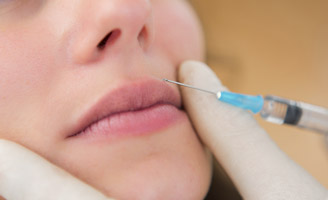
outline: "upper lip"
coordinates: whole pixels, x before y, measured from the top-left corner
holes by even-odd
[[[155,105],[162,104],[169,104],[179,108],[181,107],[181,99],[178,90],[171,87],[166,83],[162,81],[158,80],[150,79],[145,79],[137,81],[130,82],[113,89],[101,98],[78,119],[75,127],[71,133],[68,137],[71,137],[77,135],[95,123],[114,114],[125,112],[141,110]]]

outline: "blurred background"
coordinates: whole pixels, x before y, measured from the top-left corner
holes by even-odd
[[[219,0],[191,0],[202,22],[205,32],[207,48],[207,63],[212,67],[223,82],[231,91],[249,94],[271,94],[322,106],[328,107],[328,1],[324,0]],[[325,139],[322,135],[287,126],[279,126],[262,121],[257,118],[259,122],[267,131],[280,148],[324,185],[328,189],[328,147],[325,143]]]

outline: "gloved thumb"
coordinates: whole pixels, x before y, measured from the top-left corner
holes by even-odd
[[[321,198],[325,195],[326,190],[305,171],[285,155],[275,144],[261,127],[257,123],[249,112],[218,101],[215,95],[205,93],[192,89],[181,87],[181,91],[184,105],[187,112],[198,134],[203,142],[210,148],[212,152],[231,178],[245,199],[281,199],[314,199],[314,194]],[[203,63],[191,61],[187,61],[180,66],[178,78],[180,82],[215,92],[219,91],[226,90],[212,70]]]
[[[202,139],[209,144],[218,137],[233,137],[247,135],[251,134],[266,135],[262,133],[263,130],[258,126],[251,113],[219,101],[215,95],[204,93],[200,91],[181,87],[184,105],[188,112]],[[188,84],[204,89],[215,92],[222,91],[226,91],[227,89],[220,81],[211,69],[202,63],[193,61],[187,61],[180,66],[179,73],[179,81]]]

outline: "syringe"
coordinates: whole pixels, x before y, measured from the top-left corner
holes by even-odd
[[[251,111],[255,114],[260,113],[261,118],[265,120],[273,123],[282,124],[287,124],[295,126],[302,128],[312,130],[321,133],[328,134],[328,109],[321,107],[278,97],[269,95],[264,97],[260,96],[261,95],[256,96],[240,94],[231,92],[225,91],[214,92],[199,88],[189,85],[166,79],[163,79],[164,81],[180,85],[186,87],[198,90],[209,93],[215,95],[217,99],[223,102]]]

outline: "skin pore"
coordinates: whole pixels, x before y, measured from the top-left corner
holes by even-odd
[[[198,21],[187,2],[183,0],[73,0],[69,1],[61,0],[0,0],[0,114],[0,138],[16,142],[28,148],[109,196],[119,199],[202,199],[206,194],[211,180],[211,162],[209,154],[199,140],[184,110],[179,119],[162,128],[154,130],[149,134],[121,137],[111,140],[86,140],[79,136],[67,137],[74,134],[73,128],[84,114],[97,102],[113,90],[145,80],[158,81],[163,78],[175,80],[177,68],[182,61],[189,59],[202,60],[204,51],[202,35]],[[170,85],[172,91],[178,92],[178,88]]]

